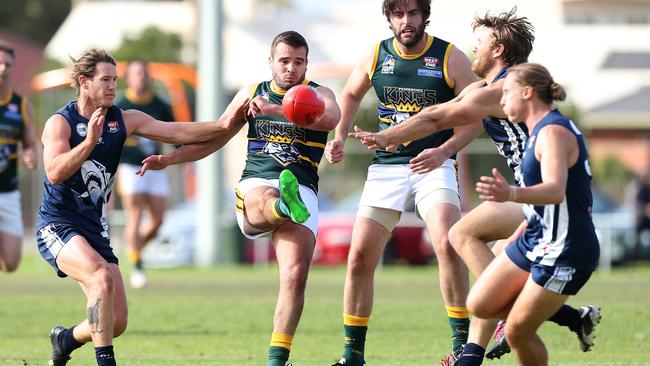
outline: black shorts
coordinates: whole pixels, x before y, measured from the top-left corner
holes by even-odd
[[[108,238],[105,238],[98,233],[93,233],[68,224],[56,223],[58,224],[49,224],[36,230],[36,235],[37,245],[41,255],[55,270],[60,278],[68,276],[57,267],[56,260],[61,250],[68,242],[73,237],[77,235],[84,237],[94,250],[109,263],[119,264],[118,258],[114,254]]]

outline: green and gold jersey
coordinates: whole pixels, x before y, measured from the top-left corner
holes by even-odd
[[[425,34],[427,41],[424,49],[420,54],[412,55],[402,55],[396,47],[397,40],[393,37],[382,41],[377,44],[371,70],[370,79],[378,99],[379,130],[384,130],[393,125],[399,124],[425,107],[448,101],[454,98],[454,81],[449,78],[447,64],[453,45],[441,39]],[[453,135],[453,130],[446,130],[435,133],[424,138],[401,145],[394,154],[382,149],[378,149],[373,160],[373,164],[406,164],[425,149],[440,146]]]
[[[317,170],[323,155],[328,133],[324,131],[317,131],[295,125],[282,116],[259,114],[255,117],[247,116],[248,128],[247,136],[248,140],[246,164],[240,180],[251,178],[278,179],[280,172],[285,169],[289,169],[297,178],[300,183],[318,193],[318,177]],[[277,87],[273,81],[266,81],[256,85],[251,92],[251,98],[260,95],[266,95],[271,103],[281,105],[285,92]],[[302,83],[316,88],[319,84],[306,80]]]
[[[139,98],[127,89],[124,94],[116,100],[115,105],[123,110],[133,109],[141,111],[158,120],[168,122],[175,121],[170,106],[156,95],[151,93],[144,98]],[[122,163],[137,165],[141,165],[142,160],[151,155],[156,155],[161,153],[161,143],[132,134],[127,139],[124,144],[120,161]]]
[[[17,167],[18,151],[18,143],[22,142],[24,130],[24,126],[26,114],[26,99],[15,93],[11,90],[5,99],[0,101],[0,192],[10,192],[18,189]]]

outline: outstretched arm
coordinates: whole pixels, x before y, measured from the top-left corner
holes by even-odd
[[[468,92],[459,100],[455,102],[448,102],[427,108],[419,113],[400,124],[376,133],[361,131],[351,134],[354,137],[360,139],[363,143],[372,147],[385,147],[391,145],[396,145],[421,138],[435,132],[479,122],[483,118],[490,116],[505,116],[500,105],[502,80],[487,87],[477,87],[478,82],[467,86],[473,89]]]
[[[409,161],[411,171],[415,173],[426,173],[437,168],[449,158],[460,151],[478,136],[482,131],[482,126],[478,124],[465,125],[454,129],[454,135],[439,147],[426,149]]]
[[[244,125],[246,121],[245,116],[248,109],[248,98],[250,91],[250,87],[245,87],[239,91],[228,106],[225,111],[216,123],[219,128],[212,136],[209,140],[185,145],[165,155],[152,155],[143,160],[143,166],[136,174],[143,175],[148,170],[158,170],[163,169],[168,166],[191,161],[199,160],[211,154],[224,146]]]

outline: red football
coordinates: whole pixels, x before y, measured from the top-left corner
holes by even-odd
[[[319,92],[315,89],[306,85],[301,84],[293,87],[288,90],[283,98],[282,107],[284,113],[288,120],[299,126],[309,126],[321,117],[325,109],[325,104],[323,99]]]

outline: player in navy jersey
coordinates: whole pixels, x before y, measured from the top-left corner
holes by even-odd
[[[273,328],[268,353],[268,366],[285,366],[289,357],[292,341],[302,313],[307,278],[318,230],[318,169],[324,150],[328,132],[336,126],[340,116],[340,111],[333,92],[329,88],[305,79],[308,62],[308,45],[303,36],[294,31],[286,31],[276,36],[271,45],[269,64],[273,79],[242,87],[224,113],[224,117],[230,115],[240,103],[250,97],[250,113],[247,117],[248,140],[246,165],[236,189],[235,213],[241,232],[247,237],[252,239],[270,235],[275,248],[278,264],[280,284],[273,322]],[[292,87],[301,84],[310,86],[320,92],[325,104],[325,112],[316,122],[304,127],[293,124],[287,119],[282,110],[282,101],[287,91]],[[201,159],[222,147],[228,141],[219,137],[213,141],[185,146],[167,155],[154,155],[144,160],[142,172],[151,169],[161,169],[169,165]],[[233,137],[245,124],[235,125],[228,133]]]
[[[247,105],[245,99],[228,120],[200,123],[163,123],[138,110],[123,111],[113,105],[116,91],[117,72],[115,60],[106,51],[93,49],[84,53],[79,59],[73,61],[72,82],[78,93],[78,99],[61,108],[45,123],[42,139],[45,174],[43,200],[39,210],[36,227],[37,244],[42,257],[52,266],[60,277],[70,276],[79,283],[87,299],[87,318],[71,328],[55,325],[50,334],[52,349],[50,365],[65,365],[70,358],[70,352],[92,340],[98,365],[116,365],[112,343],[114,338],[123,333],[127,325],[127,305],[123,282],[115,255],[109,241],[107,209],[123,144],[128,135],[134,134],[169,143],[184,144],[203,141],[220,135],[244,116]]]
[[[397,126],[375,133],[358,130],[353,135],[369,146],[395,148],[397,144],[424,136],[434,131],[442,130],[465,124],[470,124],[482,118],[484,128],[495,144],[499,153],[505,158],[517,184],[521,179],[520,165],[528,130],[524,123],[509,120],[500,105],[503,83],[509,67],[527,61],[534,40],[533,27],[525,17],[516,17],[515,9],[495,16],[489,14],[475,18],[473,25],[477,39],[473,52],[476,57],[473,64],[473,71],[483,79],[465,88],[459,97],[449,102],[426,109]],[[451,242],[474,276],[478,277],[495,256],[489,246],[489,242],[507,238],[513,233],[524,218],[521,205],[510,202],[488,202],[482,203],[471,211],[452,227],[449,234]],[[479,365],[486,353],[485,349],[496,326],[496,321],[478,318],[474,315],[464,353],[449,354],[442,365]],[[576,310],[567,305],[551,320],[561,325],[568,325],[588,311],[597,312],[597,308],[585,307]],[[487,353],[488,358],[499,357],[510,350],[502,332],[496,332],[494,345]],[[581,341],[591,336],[591,329],[584,331]],[[583,316],[583,320],[588,328],[589,317]]]
[[[476,186],[480,198],[489,201],[503,202],[508,201],[524,203],[525,220],[512,238],[514,243],[492,261],[475,283],[468,298],[468,305],[473,314],[483,318],[506,318],[505,335],[521,365],[548,365],[548,352],[536,332],[541,324],[563,306],[569,295],[575,295],[585,284],[597,266],[600,250],[591,215],[592,204],[591,175],[585,143],[582,135],[573,122],[552,107],[553,101],[565,99],[565,90],[555,82],[546,68],[537,64],[521,64],[511,68],[503,86],[502,107],[510,120],[525,121],[530,132],[521,166],[523,181],[518,185],[511,186],[497,170],[493,169],[492,176],[482,176]]]

